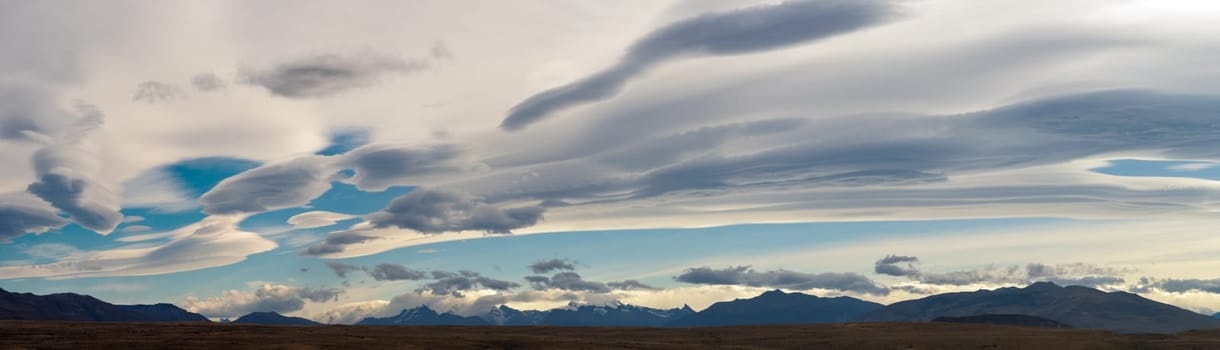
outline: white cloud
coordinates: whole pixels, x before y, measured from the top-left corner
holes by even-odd
[[[245,260],[247,256],[276,248],[277,244],[254,233],[238,230],[237,225],[245,216],[209,216],[200,221],[166,233],[163,236],[172,238],[168,242],[154,246],[121,247],[105,250],[81,251],[45,264],[0,266],[0,275],[7,279],[40,277],[61,279],[68,278],[114,276],[136,276],[157,275],[227,265]]]
[[[311,211],[292,216],[286,222],[297,229],[304,229],[328,226],[332,225],[340,221],[350,219],[356,217],[352,215],[323,211]]]

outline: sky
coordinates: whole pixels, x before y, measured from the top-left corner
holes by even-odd
[[[934,294],[1050,281],[1133,293],[1202,313],[1220,311],[1220,256],[1220,93],[1220,3],[1186,0],[964,1],[960,0],[376,1],[17,1],[0,1],[0,168],[0,289],[33,293],[77,292],[117,303],[171,303],[218,320],[256,311],[275,311],[330,323],[348,323],[421,305],[470,316],[502,304],[525,310],[619,302],[659,308],[695,307],[778,289],[890,303]]]

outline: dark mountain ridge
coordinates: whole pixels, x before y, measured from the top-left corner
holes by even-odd
[[[272,325],[320,325],[321,323],[298,317],[285,316],[273,311],[268,312],[254,312],[243,316],[231,322],[234,324],[249,324]]]
[[[703,310],[672,322],[669,326],[686,327],[777,324],[804,324],[837,323],[849,321],[863,314],[883,307],[885,305],[848,297],[824,298],[801,293],[785,293],[779,290],[772,290],[750,299],[737,299],[732,301],[718,302]]]
[[[186,311],[174,305],[162,303],[150,305],[114,305],[89,296],[72,293],[61,293],[45,295],[37,295],[30,293],[13,293],[0,288],[0,320],[42,320],[75,321],[132,322],[160,322],[209,321],[206,317]]]
[[[1105,292],[1095,289],[1078,286],[1062,287],[1050,282],[1038,282],[1023,288],[1012,287],[968,292],[939,294],[920,299],[898,302],[861,316],[855,321],[906,322],[928,322],[940,317],[961,317],[988,314],[1011,314],[1035,316],[1082,328],[1102,329],[1123,333],[1173,333],[1195,329],[1220,328],[1220,320],[1124,292]]]

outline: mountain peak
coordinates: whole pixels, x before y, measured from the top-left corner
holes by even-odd
[[[1058,285],[1053,282],[1047,281],[1040,281],[1031,284],[1024,288],[1026,290],[1056,290],[1064,288]]]
[[[770,290],[763,293],[759,296],[779,296],[786,295],[789,293],[786,293],[779,289],[773,289],[775,290]]]

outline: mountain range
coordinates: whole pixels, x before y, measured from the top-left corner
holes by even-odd
[[[43,320],[76,321],[129,322],[164,322],[209,321],[205,316],[189,312],[171,304],[137,305],[114,305],[89,296],[71,293],[63,293],[44,295],[36,295],[28,293],[15,293],[0,289],[0,320]]]
[[[787,293],[777,290],[772,290],[750,299],[737,299],[732,301],[718,302],[704,310],[678,319],[666,325],[682,327],[717,326],[742,325],[839,323],[851,321],[863,314],[884,307],[884,305],[848,297],[823,298],[801,293]]]
[[[989,314],[1013,314],[1034,316],[1070,325],[1079,328],[1102,329],[1123,333],[1174,333],[1193,329],[1220,328],[1220,320],[1173,306],[1157,302],[1127,292],[1105,292],[1095,289],[1078,286],[1063,287],[1049,282],[1038,282],[1023,288],[1012,287],[968,292],[939,294],[920,299],[898,302],[863,315],[855,321],[876,322],[922,322],[931,321],[939,317],[959,317]]]
[[[544,311],[515,309],[501,304],[480,315],[464,316],[448,312],[438,312],[426,306],[405,309],[393,316],[381,318],[368,317],[356,325],[398,325],[421,326],[449,325],[472,326],[600,326],[689,327],[742,325],[839,323],[850,322],[942,322],[975,323],[1041,327],[1101,329],[1124,333],[1174,333],[1194,329],[1220,328],[1220,318],[1207,316],[1123,292],[1107,292],[1080,286],[1063,287],[1047,282],[1038,282],[1025,287],[942,294],[885,305],[848,297],[821,297],[800,293],[787,293],[777,290],[766,292],[753,298],[719,302],[697,312],[688,306],[670,309],[658,309],[619,303],[596,305],[571,303],[565,307]],[[12,293],[0,289],[0,319],[145,322],[208,321],[203,316],[188,312],[170,304],[142,305],[113,305],[89,296],[67,293],[41,296],[27,293]],[[257,312],[243,316],[232,323],[241,324],[311,325],[318,323],[302,318],[285,316],[272,312]]]
[[[243,316],[231,322],[234,324],[248,324],[271,325],[320,325],[321,323],[298,317],[285,316],[273,311],[269,312],[254,312]]]

